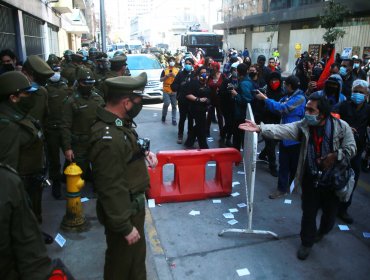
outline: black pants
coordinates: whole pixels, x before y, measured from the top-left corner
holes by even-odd
[[[245,122],[244,118],[243,120],[234,120],[233,123],[233,147],[239,150],[241,149],[244,143],[244,131],[239,129],[239,125]]]
[[[301,223],[301,231],[300,233],[302,245],[308,247],[312,247],[314,243],[317,232],[316,217],[319,209],[322,209],[322,213],[319,230],[319,233],[326,234],[333,228],[335,221],[339,204],[339,199],[335,194],[334,190],[323,189],[319,187],[318,188],[314,188],[313,180],[311,176],[305,175],[302,184],[302,211],[303,211]]]
[[[282,192],[288,192],[291,184],[295,176],[299,158],[300,150],[300,144],[285,146],[281,143],[279,146],[279,165],[278,180],[278,184],[277,189]]]
[[[185,145],[189,147],[193,146],[194,143],[196,138],[198,139],[199,148],[203,149],[207,149],[209,148],[207,143],[206,118],[206,110],[202,111],[191,109],[190,108],[190,113],[195,121],[195,127],[194,127],[192,132],[188,134],[188,137],[185,143]]]
[[[353,170],[355,174],[355,180],[354,187],[349,200],[348,202],[341,202],[339,208],[339,210],[341,213],[346,212],[350,205],[351,205],[353,194],[357,186],[358,180],[360,175],[361,167],[361,157],[363,150],[361,150],[357,152],[356,156],[352,158],[351,163],[351,167]]]
[[[276,140],[264,138],[265,143],[265,147],[264,148],[261,152],[260,156],[262,157],[267,156],[270,168],[276,168],[276,153],[275,151],[277,142]]]
[[[178,134],[179,136],[183,136],[184,132],[184,125],[187,118],[188,120],[188,135],[193,129],[193,119],[190,113],[189,106],[188,102],[184,101],[179,101],[178,104],[179,109],[179,113],[180,117],[179,116],[178,130]]]

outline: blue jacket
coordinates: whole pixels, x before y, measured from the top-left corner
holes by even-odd
[[[247,105],[249,102],[250,104],[253,99],[252,91],[254,88],[253,84],[251,80],[247,75],[244,79],[239,82],[237,90],[235,90],[239,93],[234,97],[233,96],[234,104],[234,118],[237,120],[244,120],[246,116],[246,111]]]
[[[306,100],[303,90],[297,89],[291,96],[287,95],[282,98],[278,102],[272,99],[266,99],[265,103],[268,110],[280,113],[282,117],[281,119],[281,123],[284,124],[295,122],[300,120],[304,117]],[[292,140],[283,140],[282,142],[284,146],[288,146],[298,144],[299,142]]]

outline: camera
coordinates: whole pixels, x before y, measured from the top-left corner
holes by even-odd
[[[150,151],[150,139],[146,138],[138,138],[137,143],[139,147],[141,152],[144,154],[145,154],[145,153]]]
[[[168,73],[172,73],[172,69],[168,71],[170,72]]]

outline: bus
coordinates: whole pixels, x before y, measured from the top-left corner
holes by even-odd
[[[187,47],[187,51],[194,53],[196,48],[201,48],[205,52],[205,56],[211,56],[215,61],[222,62],[223,60],[223,54],[222,50],[223,40],[223,36],[212,32],[203,32],[195,31],[193,32],[188,32],[181,36],[181,46]]]

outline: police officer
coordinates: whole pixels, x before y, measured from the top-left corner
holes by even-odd
[[[67,82],[60,74],[60,62],[56,55],[50,54],[47,62],[55,73],[53,76],[48,79],[45,87],[48,93],[48,99],[49,115],[45,133],[46,135],[47,150],[49,157],[49,178],[53,181],[52,194],[58,200],[61,196],[61,166],[60,151],[62,147],[62,140],[60,128],[62,117],[62,110],[64,102],[67,98],[69,93],[68,89]]]
[[[29,200],[25,191],[22,181],[14,169],[1,163],[0,164],[0,176],[1,180],[0,195],[0,238],[1,242],[0,251],[0,279],[48,279],[52,269],[51,265],[51,261],[47,255],[47,251],[43,242],[41,233],[35,217],[29,205]]]
[[[25,188],[32,204],[32,209],[39,222],[41,222],[41,205],[42,185],[45,163],[43,159],[44,156],[43,151],[42,131],[38,122],[28,114],[33,106],[36,99],[34,95],[36,94],[37,88],[33,87],[25,75],[17,71],[11,71],[0,76],[0,134],[7,137],[0,137],[0,162],[7,164],[21,173]],[[45,242],[49,244],[53,242],[53,238],[44,233]]]
[[[21,157],[19,169],[18,171],[22,178],[26,189],[32,202],[32,206],[35,214],[40,223],[42,222],[42,211],[41,206],[43,186],[44,185],[47,172],[47,165],[44,140],[44,136],[43,132],[46,125],[48,113],[48,97],[47,90],[43,86],[48,78],[54,75],[54,73],[48,64],[35,54],[28,57],[23,66],[22,71],[27,77],[32,84],[32,86],[38,88],[32,96],[33,105],[28,113],[38,131],[38,136],[41,140],[32,148],[28,148],[21,153]]]
[[[90,172],[89,163],[87,157],[87,152],[90,129],[96,118],[96,108],[104,105],[104,101],[102,97],[93,90],[95,81],[92,72],[85,68],[80,68],[77,74],[77,85],[73,94],[68,98],[63,107],[62,121],[61,125],[62,141],[63,151],[67,161],[71,162],[75,162],[80,166],[83,171],[83,177],[89,179]]]
[[[157,161],[156,156],[150,152],[147,141],[140,141],[133,125],[133,119],[138,115],[142,108],[142,91],[148,80],[145,72],[136,77],[117,77],[106,80],[107,89],[106,102],[106,108],[98,107],[97,112],[97,121],[92,128],[89,156],[92,164],[95,187],[98,195],[97,204],[97,213],[99,220],[105,227],[107,247],[105,259],[104,278],[109,280],[120,279],[146,279],[146,270],[145,266],[146,246],[144,232],[145,208],[145,192],[149,184],[149,177],[146,162],[152,167],[156,167]]]
[[[63,59],[61,63],[61,67],[64,69],[66,67],[67,67],[69,66],[67,65],[72,63],[72,54],[75,53],[71,50],[65,50],[63,54]]]
[[[83,55],[79,54],[74,54],[74,52],[71,56],[71,62],[66,65],[63,68],[60,75],[68,81],[68,85],[71,90],[73,90],[72,88],[76,79],[76,77],[77,73],[80,68],[85,68],[85,66],[83,64],[83,59],[84,59]]]

